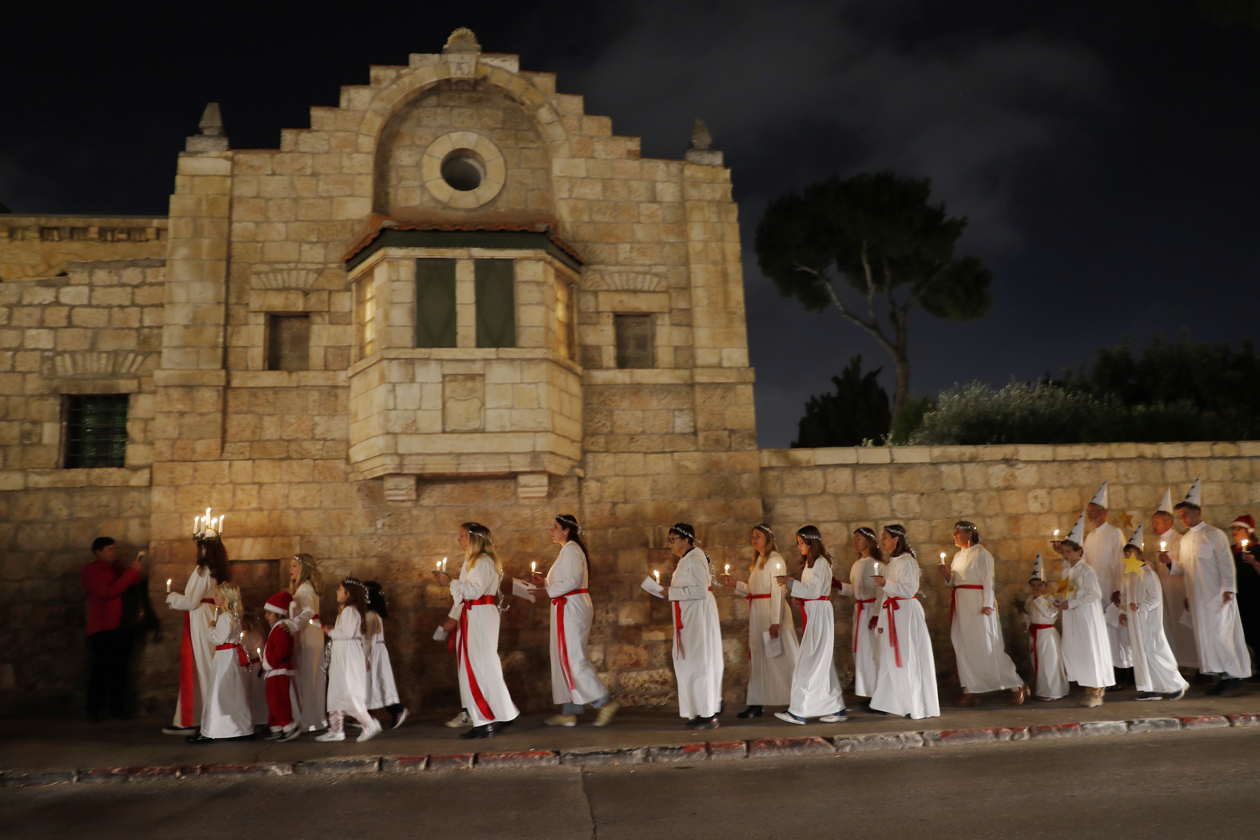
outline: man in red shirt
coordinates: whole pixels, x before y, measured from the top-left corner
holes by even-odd
[[[99,537],[91,543],[95,560],[85,565],[80,577],[87,594],[87,631],[90,647],[90,667],[87,694],[87,714],[91,721],[102,721],[107,697],[113,716],[126,717],[126,678],[130,647],[126,629],[120,627],[123,609],[122,596],[127,588],[138,582],[143,553],[125,570],[117,563],[115,541],[109,537]]]

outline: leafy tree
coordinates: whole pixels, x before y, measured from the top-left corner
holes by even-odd
[[[835,447],[860,445],[868,440],[879,441],[888,433],[892,420],[887,393],[877,380],[881,369],[862,374],[862,355],[853,358],[839,377],[831,377],[837,391],[809,397],[798,427],[798,437],[792,444],[793,448]]]
[[[757,229],[755,243],[761,270],[774,281],[781,295],[797,299],[809,311],[821,311],[833,305],[843,317],[868,332],[895,361],[896,381],[892,410],[898,416],[907,404],[909,389],[908,322],[911,309],[917,305],[936,317],[963,321],[981,318],[989,309],[991,274],[977,257],[955,257],[955,246],[966,225],[965,218],[948,216],[943,203],[930,203],[930,180],[903,177],[891,172],[858,175],[844,180],[835,177],[808,187],[801,193],[792,192],[771,201]],[[851,303],[852,291],[860,300]]]

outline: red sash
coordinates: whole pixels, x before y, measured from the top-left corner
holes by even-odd
[[[830,599],[830,595],[826,595],[818,598],[806,599],[797,599],[800,603],[800,607],[802,619],[802,635],[807,628],[807,615],[805,607],[805,602],[810,601],[827,601]]]
[[[965,589],[982,590],[984,587],[978,584],[961,584],[953,587],[951,591],[951,626],[953,623],[956,610],[956,591],[959,589]]]
[[[749,594],[743,597],[750,601],[756,599],[771,599],[771,593],[766,593],[764,594]]]
[[[215,652],[227,650],[236,649],[238,662],[241,667],[249,667],[249,658],[243,646],[236,643],[227,643],[229,644],[216,645]]]
[[[909,599],[896,597],[886,597],[883,607],[887,613],[889,629],[889,637],[890,645],[894,648],[896,667],[903,667],[899,646],[895,617],[894,613],[900,609],[898,602]]]
[[[562,671],[570,691],[575,690],[575,684],[572,676],[565,633],[565,608],[569,597],[574,595],[588,593],[588,589],[584,588],[574,590],[552,599],[552,604],[556,606],[557,647]]]
[[[685,659],[685,652],[682,640],[681,631],[684,627],[681,615],[681,601],[673,601],[674,620],[675,658]],[[707,589],[711,592],[711,586]]]
[[[872,603],[877,599],[871,598],[869,599],[856,599],[857,607],[855,619],[854,646],[854,654],[858,649],[858,643],[860,632],[862,628],[862,616],[865,604]]]
[[[481,605],[495,605],[495,595],[485,595],[471,601],[463,601],[459,622],[459,630],[458,654],[463,664],[470,691],[479,711],[484,718],[491,721],[497,719],[481,691],[471,664],[467,649],[467,615],[471,607]]]
[[[191,637],[191,611],[185,611],[184,630],[181,642],[180,657],[180,674],[179,703],[181,720],[179,725],[189,729],[195,725],[194,715],[195,711],[194,695],[196,672],[196,666]],[[214,604],[214,599],[202,599],[200,604]]]
[[[1046,629],[1051,629],[1055,626],[1052,624],[1030,624],[1030,633],[1032,640],[1032,655],[1034,663],[1034,674],[1035,678],[1034,683],[1039,677],[1039,663],[1037,646],[1039,631]]]

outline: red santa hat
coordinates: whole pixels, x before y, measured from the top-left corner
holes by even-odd
[[[289,608],[293,600],[292,594],[284,591],[280,591],[266,600],[265,609],[286,617],[289,615]]]
[[[1231,523],[1231,527],[1238,526],[1245,528],[1250,533],[1254,533],[1255,529],[1255,521],[1253,516],[1249,514],[1245,514],[1238,517]]]

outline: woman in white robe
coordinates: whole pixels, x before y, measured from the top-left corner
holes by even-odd
[[[1069,539],[1056,544],[1069,567],[1063,579],[1064,590],[1055,602],[1055,607],[1062,611],[1062,645],[1064,666],[1069,681],[1077,683],[1086,689],[1086,698],[1083,705],[1089,707],[1101,705],[1106,686],[1114,685],[1114,672],[1110,642],[1103,614],[1102,593],[1095,571],[1083,559],[1081,544]]]
[[[215,643],[210,639],[210,632],[215,620],[214,598],[218,585],[229,580],[228,558],[221,541],[197,541],[198,561],[182,593],[171,592],[166,595],[166,603],[172,609],[185,612],[183,632],[180,651],[179,690],[176,709],[171,725],[162,730],[167,734],[191,734],[196,732],[204,711],[204,699],[211,677]]]
[[[862,526],[853,532],[853,543],[859,559],[850,568],[850,583],[840,585],[839,594],[856,599],[853,622],[854,693],[860,697],[868,698],[873,695],[879,670],[878,658],[880,647],[876,641],[876,628],[883,597],[882,591],[872,580],[878,573],[884,556],[873,530]]]
[[[1070,689],[1063,661],[1060,636],[1054,624],[1058,618],[1058,611],[1054,606],[1053,599],[1047,592],[1046,582],[1037,577],[1030,580],[1032,595],[1025,602],[1025,615],[1030,635],[1030,644],[1034,666],[1034,686],[1035,698],[1040,701],[1049,701],[1066,697]]]
[[[1120,622],[1128,628],[1138,700],[1159,700],[1163,694],[1174,695],[1172,699],[1182,699],[1189,684],[1180,674],[1175,657],[1165,635],[1163,623],[1163,596],[1161,582],[1156,571],[1146,564],[1142,549],[1131,542],[1125,548],[1125,556],[1141,560],[1143,564],[1134,571],[1126,571],[1121,578],[1121,611]],[[1140,540],[1140,527],[1136,538]]]
[[[326,728],[328,724],[326,712],[327,675],[322,668],[324,658],[325,636],[320,615],[320,599],[323,589],[322,578],[315,558],[306,552],[292,556],[290,563],[290,589],[293,599],[290,609],[290,616],[298,629],[294,636],[294,667],[297,673],[294,679],[301,706],[300,728],[305,732]]]
[[[786,722],[803,725],[811,717],[826,723],[840,722],[848,719],[834,662],[834,610],[830,600],[833,572],[829,554],[817,528],[807,524],[796,532],[797,546],[804,564],[800,581],[781,575],[776,578],[779,585],[787,587],[788,593],[800,602],[802,611],[802,638],[793,677],[790,704],[786,712],[776,712],[774,716]]]
[[[674,637],[671,651],[677,682],[680,716],[687,720],[686,728],[699,730],[717,729],[719,725],[717,718],[722,710],[722,680],[724,666],[721,635],[717,605],[711,590],[714,576],[709,557],[696,544],[694,527],[686,523],[675,523],[668,532],[668,546],[678,561],[668,587],[663,588],[662,597],[671,603]]]
[[[471,729],[460,734],[461,739],[485,738],[512,723],[519,715],[506,686],[498,653],[500,618],[496,597],[502,581],[503,570],[494,548],[490,530],[479,523],[465,522],[460,528],[458,540],[466,555],[458,580],[453,580],[444,572],[434,572],[440,583],[449,583],[453,606],[444,625],[448,638],[454,637],[458,681],[462,704],[473,724]]]
[[[940,716],[940,711],[933,651],[924,611],[917,598],[921,574],[917,558],[907,539],[904,526],[893,524],[885,527],[881,536],[881,548],[890,557],[883,574],[875,577],[874,582],[881,587],[883,595],[876,634],[881,646],[878,658],[879,671],[869,708],[875,711],[917,719]]]
[[[550,532],[552,542],[562,547],[545,578],[535,572],[531,581],[536,587],[545,588],[550,601],[550,654],[553,702],[562,706],[560,713],[545,720],[545,725],[573,727],[588,703],[599,710],[594,726],[606,726],[619,708],[599,676],[587,653],[588,638],[593,621],[593,603],[589,593],[589,560],[576,518],[568,514],[559,514],[553,521]]]
[[[206,693],[199,735],[189,737],[190,742],[201,743],[217,739],[252,738],[254,734],[254,709],[248,679],[254,675],[248,669],[248,656],[242,644],[240,592],[231,582],[218,585],[214,599],[217,615],[208,635],[214,646],[213,663]]]
[[[748,600],[748,637],[750,668],[746,698],[747,708],[738,714],[738,718],[751,719],[763,716],[765,705],[789,705],[792,677],[798,654],[799,644],[789,605],[783,589],[773,579],[787,572],[786,563],[777,549],[773,533],[766,524],[758,524],[751,529],[750,542],[754,550],[754,558],[747,583],[737,582],[727,574],[723,578],[724,585],[734,587],[736,594]],[[771,656],[768,647],[775,649],[775,655]]]
[[[1028,690],[1004,647],[1004,639],[994,597],[994,558],[980,545],[981,539],[975,524],[965,521],[955,523],[953,534],[956,546],[960,549],[949,568],[939,567],[946,582],[951,585],[951,635],[959,680],[964,691],[955,706],[972,706],[979,702],[981,694],[1002,690],[1011,690],[1011,705],[1021,705],[1028,696]]]
[[[363,743],[382,732],[382,726],[366,709],[367,683],[367,658],[370,641],[366,633],[367,591],[363,583],[356,578],[348,577],[342,580],[336,595],[340,611],[335,626],[323,630],[332,644],[329,659],[327,705],[329,721],[329,730],[315,739],[322,742],[345,740],[344,726],[346,714],[358,720],[363,730],[356,740]]]

